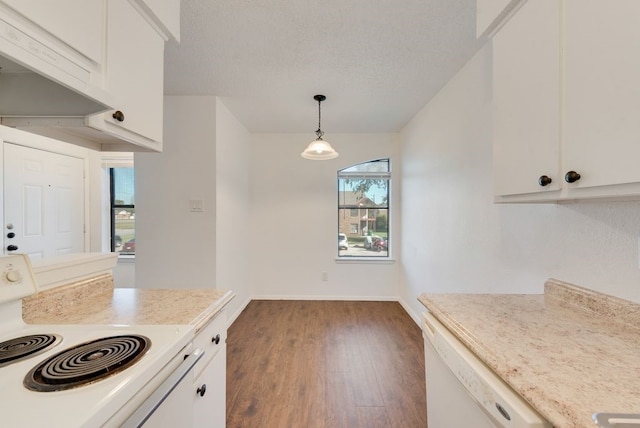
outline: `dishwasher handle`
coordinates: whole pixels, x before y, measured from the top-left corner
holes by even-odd
[[[611,413],[594,413],[591,418],[597,426],[604,428],[640,428],[640,414]]]
[[[422,325],[423,335],[433,344],[437,330],[437,325],[438,321],[433,316],[430,312],[424,312],[423,315],[423,321]]]
[[[193,353],[189,354],[170,376],[166,379],[161,384],[142,404],[121,426],[121,428],[137,428],[142,426],[193,368],[198,361],[203,357],[205,352],[198,347]]]

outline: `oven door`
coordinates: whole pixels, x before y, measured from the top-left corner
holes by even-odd
[[[187,427],[193,425],[193,404],[192,383],[193,377],[189,375],[198,361],[203,357],[204,353],[200,348],[188,355],[180,365],[169,376],[120,427],[125,428],[135,428],[144,426],[144,428]]]

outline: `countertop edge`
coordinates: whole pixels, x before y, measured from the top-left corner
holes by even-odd
[[[224,295],[213,303],[206,309],[200,313],[200,315],[193,320],[191,324],[195,326],[194,332],[196,335],[210,323],[225,307],[236,295],[231,291],[227,291]],[[228,328],[228,325],[225,325],[225,328]]]

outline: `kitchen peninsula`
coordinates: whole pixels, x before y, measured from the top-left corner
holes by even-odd
[[[151,404],[132,404],[129,399],[125,406],[115,413],[101,413],[94,417],[100,420],[99,426],[112,427],[130,423],[123,418],[131,418],[137,423],[142,419],[148,427],[179,426],[203,426],[206,421],[214,426],[224,426],[226,415],[226,339],[227,319],[224,308],[235,295],[233,292],[210,289],[148,289],[114,288],[112,274],[104,273],[93,277],[42,291],[24,298],[22,302],[22,318],[28,327],[41,327],[50,326],[58,330],[70,328],[100,331],[125,327],[133,331],[161,331],[172,337],[179,331],[188,332],[183,343],[184,348],[164,357],[176,364],[169,370],[168,365],[157,372],[153,385],[149,383],[145,390]],[[194,360],[187,372],[178,379],[167,374],[183,362],[187,363],[187,357]],[[165,379],[171,384],[162,401],[158,401],[155,397],[165,395],[165,384],[159,385]],[[160,351],[160,342],[150,335],[151,350],[155,345]],[[123,374],[135,373],[137,364]],[[121,377],[123,384],[127,384],[126,377]],[[100,357],[107,354],[93,353]]]

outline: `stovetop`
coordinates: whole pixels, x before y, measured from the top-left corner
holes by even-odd
[[[51,345],[43,349],[39,349],[20,359],[10,358],[0,364],[0,401],[2,408],[0,415],[0,426],[21,427],[92,427],[119,425],[112,417],[124,408],[134,410],[136,403],[141,403],[155,386],[163,380],[158,374],[176,367],[181,361],[193,336],[193,326],[187,325],[30,325],[22,323],[21,298],[38,292],[27,256],[13,255],[0,258],[0,342],[5,344],[5,352],[0,351],[0,362],[5,354],[20,353],[20,349],[51,340]],[[124,366],[116,362],[106,377],[91,379],[85,384],[75,384],[69,388],[59,388],[54,379],[54,386],[31,386],[25,379],[31,377],[41,381],[53,372],[62,371],[64,377],[77,375],[68,375],[65,370],[75,371],[81,366],[100,371],[95,362],[110,360],[115,353],[127,354]],[[71,353],[71,362],[58,362],[58,355]],[[133,356],[129,355],[132,347],[141,347],[142,351]],[[117,338],[114,342],[104,343],[105,338]]]

